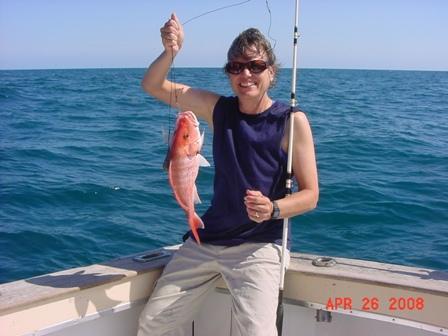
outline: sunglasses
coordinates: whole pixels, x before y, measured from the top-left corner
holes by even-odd
[[[257,74],[261,73],[267,69],[268,65],[265,61],[261,60],[251,60],[253,61],[246,62],[246,63],[233,61],[229,62],[225,65],[225,71],[228,73],[236,75],[239,74],[245,70],[243,69],[247,69],[253,74]]]

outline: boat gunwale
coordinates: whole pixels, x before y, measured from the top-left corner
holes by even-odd
[[[291,262],[287,272],[297,272],[301,274],[339,280],[354,281],[366,284],[371,284],[391,288],[403,288],[424,293],[444,296],[448,298],[448,272],[441,271],[425,268],[386,263],[357,259],[353,259],[338,257],[331,257],[337,261],[334,267],[317,267],[312,265],[312,261],[320,256],[310,254],[296,253],[291,253]],[[423,272],[435,272],[445,277],[442,279],[422,278]],[[352,268],[359,268],[362,270],[371,269],[375,271],[375,278],[373,278],[371,273],[361,272],[357,272]],[[410,284],[411,280],[417,282],[414,284]]]
[[[136,277],[142,274],[153,272],[160,272],[168,261],[168,258],[161,259],[144,263],[140,263],[132,260],[137,256],[143,253],[117,258],[107,262],[77,267],[24,279],[2,284],[0,284],[0,316],[5,315],[23,308],[30,308],[44,304],[71,297],[81,291],[103,286],[109,286],[116,285],[127,282],[132,278]],[[39,280],[46,277],[72,277],[70,282],[78,285],[74,286],[61,287],[57,280],[53,283],[50,281],[43,281],[39,284]],[[177,248],[177,244],[176,246],[161,249],[145,251],[145,254],[157,251],[166,250],[170,251]],[[84,276],[92,276],[97,278],[90,278],[86,283],[79,278]],[[29,296],[25,293],[38,292]]]
[[[64,270],[4,284],[0,284],[0,316],[27,307],[37,306],[72,296],[76,293],[91,288],[103,286],[110,286],[129,281],[133,278],[145,273],[158,272],[165,266],[169,258],[160,259],[143,263],[136,262],[134,258],[142,253],[115,259],[108,262]],[[307,254],[292,252],[291,259],[286,275],[286,281],[294,273],[309,276],[320,277],[335,280],[354,281],[359,283],[375,285],[383,287],[405,289],[444,297],[448,297],[448,272],[439,271],[447,278],[439,280],[420,278],[425,275],[421,272],[431,272],[435,270],[369,261],[335,257],[336,265],[332,267],[317,267],[312,265],[312,260],[319,256]],[[71,282],[77,286],[64,287],[58,282],[47,281],[39,282],[43,277],[55,277],[72,277]],[[178,248],[178,245],[149,251],[143,253],[152,253],[156,251],[165,250],[171,252]],[[359,272],[359,269],[369,269],[374,270],[376,274],[373,278],[371,273]],[[84,275],[88,281],[82,283]],[[288,291],[288,284],[286,283],[286,296]]]

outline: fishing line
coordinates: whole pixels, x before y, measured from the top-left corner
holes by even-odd
[[[229,8],[242,5],[251,1],[253,0],[246,0],[236,3],[235,3],[217,8],[200,14],[191,18],[187,20],[183,23],[181,24],[185,25],[192,21],[193,21],[201,17],[209,14],[212,13]]]
[[[268,0],[265,0],[266,9],[267,9],[269,16],[269,20],[268,33],[267,31],[268,38],[274,42],[274,44],[271,48],[271,49],[275,49],[277,42],[277,40],[271,36],[271,32],[272,20],[272,15]]]
[[[163,165],[164,169],[168,169],[168,154],[170,150],[171,142],[171,129],[172,129],[171,125],[172,105],[173,95],[174,93],[175,102],[176,106],[178,103],[177,98],[177,94],[175,85],[176,77],[175,79],[174,62],[174,51],[172,45],[171,48],[171,58],[170,75],[169,73],[170,81],[170,92],[168,108],[168,132],[166,140],[167,142],[167,155],[164,161]]]
[[[252,1],[253,0],[246,0],[239,2],[235,3],[224,6],[208,11],[205,12],[186,20],[182,25],[186,26],[185,25],[199,18],[207,15],[212,13],[227,9],[233,7],[240,6]],[[274,42],[274,46],[272,48],[274,50],[277,42],[277,40],[271,36],[272,18],[272,14],[269,3],[269,0],[265,0],[265,3],[266,9],[269,15],[269,23],[267,35],[270,40]]]

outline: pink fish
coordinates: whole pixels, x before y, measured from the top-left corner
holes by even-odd
[[[186,214],[190,228],[196,241],[200,244],[200,240],[197,230],[199,228],[204,228],[204,224],[195,211],[195,203],[200,203],[195,182],[199,171],[199,166],[211,166],[200,153],[201,148],[204,140],[204,133],[200,134],[199,123],[194,113],[190,111],[178,113],[175,129],[165,163],[168,169],[169,181],[178,204],[183,208]]]

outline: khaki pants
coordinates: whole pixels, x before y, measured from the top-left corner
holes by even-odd
[[[192,320],[200,308],[202,301],[210,290],[214,289],[217,281],[222,277],[226,283],[232,295],[232,318],[235,328],[241,336],[273,336],[277,335],[275,323],[278,298],[281,258],[281,246],[269,243],[248,243],[233,247],[219,246],[207,244],[198,245],[189,238],[175,254],[163,271],[149,300],[140,317],[138,336],[157,336],[167,334]],[[286,266],[289,261],[289,251],[286,260]]]

